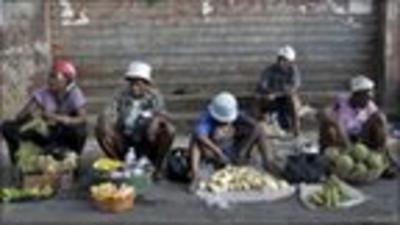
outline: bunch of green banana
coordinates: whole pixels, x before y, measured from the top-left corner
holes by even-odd
[[[21,142],[16,154],[17,160],[17,164],[18,168],[20,168],[23,173],[37,172],[40,168],[39,167],[38,158],[42,151],[42,149],[36,145],[30,142]]]
[[[33,119],[27,123],[23,125],[20,129],[20,132],[25,132],[29,130],[33,130],[44,136],[48,136],[49,135],[49,131],[48,126],[46,122],[41,116],[37,115],[35,115]]]
[[[319,207],[336,208],[342,202],[350,199],[350,195],[346,193],[343,188],[341,182],[337,177],[333,175],[333,176],[329,177],[324,183],[321,191],[318,191],[313,194],[309,197],[309,201],[315,205]]]
[[[212,176],[202,185],[212,192],[216,193],[234,191],[242,191],[257,190],[259,191],[267,189],[269,190],[276,191],[282,188],[287,188],[289,185],[285,181],[277,179],[267,174],[263,174],[253,168],[249,167],[231,167],[231,166],[218,171]]]
[[[46,198],[50,197],[53,193],[54,192],[52,187],[51,186],[47,186],[43,188],[21,188],[23,189],[15,188],[6,188],[0,189],[0,199],[3,201],[17,201],[27,199],[31,199]]]

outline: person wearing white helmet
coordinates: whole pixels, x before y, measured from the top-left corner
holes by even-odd
[[[165,108],[163,99],[161,95],[154,85],[151,75],[152,68],[149,64],[139,61],[133,61],[129,66],[124,76],[127,85],[122,87],[112,101],[98,117],[97,125],[95,131],[97,139],[101,147],[108,157],[123,159],[130,148],[134,148],[138,157],[146,156],[150,159],[156,168],[156,177],[161,179],[163,171],[161,167],[165,155],[169,150],[172,144],[175,133],[175,128],[169,119]]]
[[[263,120],[266,114],[270,115],[275,114],[277,115],[278,122],[283,129],[293,131],[296,136],[298,135],[300,126],[297,110],[299,106],[299,102],[298,92],[301,82],[301,78],[299,70],[295,63],[296,57],[296,53],[292,46],[287,45],[280,48],[277,53],[277,61],[272,65],[267,67],[262,73],[256,88],[256,112],[258,120]]]
[[[328,107],[321,113],[320,122],[320,144],[322,149],[332,146],[349,146],[355,142],[361,142],[373,149],[382,149],[386,143],[386,119],[384,115],[373,101],[373,92],[375,85],[373,81],[367,77],[361,75],[353,78],[350,83],[350,94],[342,93],[337,95],[334,100],[333,104]]]
[[[212,162],[214,166],[219,167],[229,164],[245,163],[249,158],[252,147],[256,144],[265,169],[269,168],[271,159],[267,151],[267,145],[265,135],[262,129],[257,125],[255,121],[240,111],[239,105],[235,96],[228,92],[221,92],[212,99],[207,106],[200,114],[194,125],[192,133],[192,138],[190,142],[189,151],[191,155],[191,174],[192,182],[191,189],[195,190],[199,180],[199,167],[204,160]]]

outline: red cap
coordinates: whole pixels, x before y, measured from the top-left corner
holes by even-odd
[[[56,60],[53,64],[52,68],[52,72],[55,73],[61,73],[66,79],[71,80],[76,78],[77,74],[76,68],[75,67],[70,61],[64,60]]]

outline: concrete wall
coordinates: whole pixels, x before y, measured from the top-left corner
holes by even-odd
[[[0,23],[0,36],[1,34],[0,49],[1,59],[0,63],[1,85],[1,119],[10,118],[19,110],[26,101],[29,95],[30,90],[41,83],[48,67],[50,56],[50,50],[46,42],[44,32],[45,34],[43,11],[43,2],[40,0],[0,0],[2,9]]]

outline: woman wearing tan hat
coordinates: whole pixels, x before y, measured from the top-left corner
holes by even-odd
[[[127,83],[118,93],[112,101],[99,116],[96,128],[96,137],[100,145],[107,156],[119,159],[123,159],[130,148],[134,148],[138,157],[145,156],[149,158],[156,168],[156,175],[161,175],[161,170],[162,162],[166,153],[170,148],[173,142],[175,132],[175,128],[169,120],[165,110],[163,98],[153,85],[153,81],[151,77],[151,67],[147,63],[135,61],[130,64],[128,69],[124,76]]]

